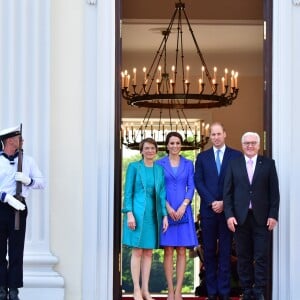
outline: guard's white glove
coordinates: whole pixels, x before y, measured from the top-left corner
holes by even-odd
[[[11,206],[17,210],[23,210],[25,209],[25,205],[21,202],[11,195],[10,194],[6,194],[5,198],[4,198],[3,202],[7,203]]]
[[[16,172],[15,176],[15,180],[18,181],[22,182],[23,184],[27,186],[28,185],[31,183],[31,179],[28,176],[21,172]]]

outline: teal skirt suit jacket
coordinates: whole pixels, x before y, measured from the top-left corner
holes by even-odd
[[[124,195],[124,200],[122,212],[124,213],[123,224],[123,236],[122,243],[126,246],[139,248],[143,248],[141,242],[143,233],[145,233],[144,222],[144,216],[146,212],[146,201],[149,201],[149,193],[147,196],[147,170],[142,159],[141,161],[133,162],[128,165],[125,182]],[[153,220],[157,229],[156,236],[147,236],[147,239],[153,239],[155,246],[154,248],[159,248],[160,236],[162,228],[162,220],[164,216],[167,216],[166,203],[166,195],[164,177],[164,172],[162,167],[155,163],[153,164],[154,186],[154,196],[152,201],[154,201],[155,212]],[[136,224],[135,230],[130,229],[127,224],[127,212],[132,212],[135,218]]]

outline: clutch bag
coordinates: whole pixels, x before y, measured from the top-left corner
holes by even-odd
[[[182,217],[181,219],[174,221],[176,220],[172,219],[168,214],[168,219],[169,225],[177,225],[185,223],[188,223],[188,216],[186,212],[185,212]]]

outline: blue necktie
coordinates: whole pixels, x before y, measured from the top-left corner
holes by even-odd
[[[221,150],[219,148],[216,152],[216,163],[218,174],[219,176],[220,172],[221,166],[220,154]]]

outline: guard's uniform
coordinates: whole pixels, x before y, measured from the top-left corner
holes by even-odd
[[[23,256],[25,237],[27,210],[27,206],[24,211],[20,211],[20,229],[15,231],[15,209],[7,203],[0,201],[0,286],[10,288],[17,288],[23,286]],[[16,184],[15,175],[17,171],[18,159],[17,153],[12,157],[8,157],[5,153],[1,152],[0,155],[0,198],[5,194],[16,195]],[[27,186],[22,183],[22,195],[24,198],[24,204],[26,205],[25,201],[31,189],[43,189],[45,184],[43,176],[33,158],[23,154],[22,172],[31,179],[31,183]],[[8,255],[8,262],[7,259],[7,253]]]

